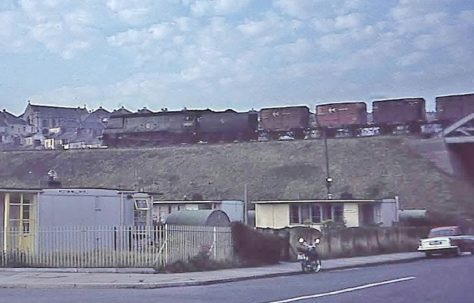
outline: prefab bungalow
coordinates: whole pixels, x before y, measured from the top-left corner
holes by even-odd
[[[284,200],[262,201],[255,201],[255,219],[257,228],[274,228],[276,229],[295,226],[309,226],[320,229],[323,223],[329,221],[344,223],[348,227],[358,227],[370,225],[389,226],[398,221],[398,198],[392,199],[364,200],[351,199],[351,200]]]
[[[93,227],[146,226],[151,225],[151,206],[153,202],[153,196],[149,194],[126,190],[83,188],[39,188],[24,189],[0,188],[0,232],[0,246],[4,251],[13,249],[28,250],[48,247],[49,251],[63,245],[59,243],[54,243],[48,240],[56,233],[74,228]],[[83,245],[93,245],[100,245],[102,236],[99,232],[89,240],[75,239]],[[74,235],[81,234],[75,231]]]

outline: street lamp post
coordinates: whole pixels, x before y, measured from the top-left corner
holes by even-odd
[[[326,181],[327,195],[327,199],[332,199],[331,187],[333,180],[331,176],[330,177],[329,164],[329,156],[328,149],[326,127],[324,127],[323,130],[323,134],[325,150],[326,171]]]

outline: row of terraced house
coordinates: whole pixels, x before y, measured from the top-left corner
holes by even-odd
[[[63,149],[86,148],[98,148],[102,146],[101,136],[108,120],[110,115],[132,113],[123,107],[112,112],[100,107],[96,110],[88,110],[85,106],[76,108],[38,105],[29,102],[23,114],[16,116],[4,109],[0,113],[0,150],[31,149]]]

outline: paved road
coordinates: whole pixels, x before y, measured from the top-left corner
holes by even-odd
[[[335,271],[316,274],[306,274],[204,286],[142,290],[138,289],[0,289],[0,302],[11,303],[24,303],[85,302],[89,303],[100,302],[167,302],[174,303],[205,302],[246,303],[337,302],[369,303],[374,302],[438,302],[442,303],[457,302],[474,302],[472,288],[474,284],[474,257],[467,255],[459,258],[444,258],[424,259],[415,262]]]

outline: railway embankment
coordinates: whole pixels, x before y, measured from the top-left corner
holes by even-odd
[[[244,199],[244,188],[247,184],[249,199],[310,199],[326,197],[326,160],[323,140],[297,140],[285,142],[275,141],[204,145],[187,145],[140,149],[61,150],[0,152],[0,187],[41,187],[49,169],[55,169],[64,187],[95,187],[140,189],[162,193],[162,199],[178,199],[197,197],[205,199]],[[474,188],[472,184],[442,169],[427,157],[415,152],[407,139],[400,137],[370,137],[372,138],[328,139],[329,173],[334,181],[331,189],[335,197],[376,198],[399,196],[402,208],[425,208],[439,212],[466,215],[474,218]]]

